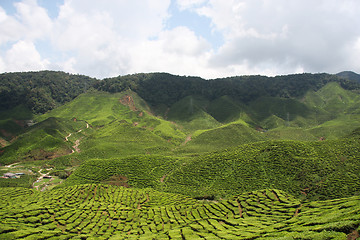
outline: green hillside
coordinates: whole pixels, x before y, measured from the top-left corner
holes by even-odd
[[[357,138],[347,138],[333,141],[313,142],[287,141],[267,141],[243,145],[239,147],[215,153],[207,154],[192,158],[179,168],[174,170],[166,177],[165,182],[169,190],[179,193],[185,193],[192,196],[208,196],[221,197],[247,191],[268,188],[277,188],[300,197],[305,191],[307,198],[324,199],[348,196],[360,193],[359,177],[360,172],[359,163],[360,156],[359,139],[357,135]]]
[[[58,72],[44,71],[40,72],[0,74],[0,176],[0,239],[238,239],[355,239],[360,236],[360,84],[343,75],[317,74],[298,74],[272,77],[258,76],[244,76],[207,80],[196,77],[177,76],[165,73],[134,74],[101,80]]]
[[[210,152],[217,150],[222,150],[231,147],[235,147],[244,144],[252,142],[262,141],[266,139],[264,135],[260,132],[250,127],[243,121],[239,120],[239,121],[230,123],[216,128],[205,130],[198,130],[188,137],[188,142],[176,150],[176,153],[185,153],[189,152],[193,153]]]
[[[43,160],[50,159],[69,154],[72,152],[72,147],[73,142],[69,141],[66,141],[66,137],[69,133],[78,131],[80,129],[85,127],[85,122],[79,122],[75,123],[69,120],[54,118],[49,118],[29,128],[24,134],[20,135],[16,141],[10,145],[2,149],[3,152],[0,159],[0,164],[8,164],[16,162],[25,161]]]
[[[166,115],[167,119],[171,121],[177,122],[181,125],[188,131],[192,131],[200,129],[208,129],[216,127],[221,124],[215,120],[211,115],[206,112],[206,109],[209,104],[208,100],[202,97],[196,96],[188,96],[173,104],[169,110]]]

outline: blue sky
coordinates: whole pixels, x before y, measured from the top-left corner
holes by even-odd
[[[0,0],[0,72],[51,70],[58,70],[101,78],[143,72],[168,72],[174,74],[199,76],[207,79],[211,78],[251,74],[274,75],[307,72],[324,72],[335,73],[345,70],[360,72],[360,20],[358,16],[360,5],[358,0],[221,0],[103,0]]]

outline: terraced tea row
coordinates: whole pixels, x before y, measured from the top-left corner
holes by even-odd
[[[197,200],[177,194],[163,193],[150,189],[135,189],[106,185],[96,185],[92,184],[68,187],[45,192],[37,192],[32,190],[19,188],[1,188],[0,199],[0,239],[7,239],[253,239],[257,238],[276,239],[287,236],[299,239],[307,239],[311,236],[321,239],[331,239],[337,237],[344,240],[348,234],[359,231],[360,221],[360,197],[355,197],[319,202],[302,203],[293,197],[281,191],[272,189],[251,192],[226,200],[213,201]]]

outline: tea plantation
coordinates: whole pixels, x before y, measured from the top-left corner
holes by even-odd
[[[149,189],[131,189],[115,186],[95,184],[62,188],[46,192],[36,192],[30,189],[18,188],[4,188],[1,193],[1,203],[0,217],[1,221],[0,234],[0,239],[256,239],[321,239],[344,239],[360,226],[360,196],[324,201],[302,202],[282,191],[271,189],[248,192],[225,200],[211,201],[197,200],[181,195],[159,192]]]
[[[44,71],[37,73],[0,74],[0,192],[0,239],[54,240],[61,239],[177,239],[181,240],[204,239],[281,239],[285,240],[302,239],[344,239],[354,240],[360,237],[360,84],[345,78],[328,74],[303,74],[273,77],[248,76],[209,80],[193,77],[182,77],[163,73],[137,74],[100,80],[79,76]]]

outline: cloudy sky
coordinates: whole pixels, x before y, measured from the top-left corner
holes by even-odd
[[[0,72],[46,70],[58,70],[101,78],[143,72],[168,72],[173,74],[198,76],[209,78],[251,74],[274,75],[304,72],[322,72],[335,73],[345,70],[350,70],[360,73],[360,0],[130,0],[0,0]]]

